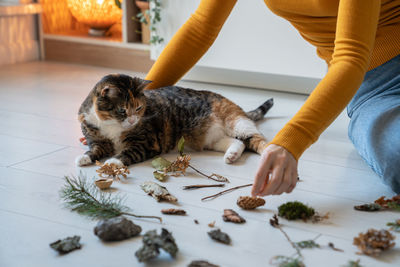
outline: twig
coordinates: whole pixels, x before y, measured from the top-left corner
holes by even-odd
[[[254,185],[252,184],[248,184],[244,185],[233,187],[229,189],[225,190],[213,195],[205,197],[201,199],[203,201],[209,199],[213,199],[222,195],[228,193],[237,189],[238,189]]]
[[[186,190],[197,189],[201,188],[214,187],[223,187],[226,185],[224,184],[213,184],[211,185],[192,185],[184,186],[183,189]]]
[[[148,218],[157,219],[161,222],[159,223],[162,223],[162,218],[157,216],[153,216],[141,215],[136,215],[132,213],[126,212],[121,212],[121,215],[125,215],[132,216],[138,218]]]
[[[189,167],[198,173],[208,178],[209,179],[211,179],[218,182],[225,182],[229,183],[229,180],[225,177],[214,173],[210,175],[207,175],[204,173],[195,168],[191,165],[189,165]],[[217,178],[214,178],[215,177]]]

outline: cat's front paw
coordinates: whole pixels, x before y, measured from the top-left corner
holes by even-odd
[[[93,163],[89,156],[85,154],[81,155],[77,157],[76,157],[75,161],[76,165],[80,167],[83,166],[91,165]]]
[[[106,162],[105,160],[105,164],[114,164],[119,167],[123,167],[124,165],[121,160],[120,160],[116,158],[112,158],[108,159]]]

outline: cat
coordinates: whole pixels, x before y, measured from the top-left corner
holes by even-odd
[[[199,151],[206,149],[225,152],[224,159],[226,163],[232,163],[239,159],[243,151],[247,148],[260,154],[268,142],[257,128],[254,122],[262,119],[266,113],[273,105],[273,98],[268,100],[255,110],[246,113],[238,106],[221,95],[208,91],[201,91],[174,86],[163,87],[155,90],[143,90],[150,81],[122,74],[110,74],[102,78],[94,87],[81,105],[78,114],[78,118],[81,124],[81,128],[90,150],[76,158],[76,165],[81,166],[93,164],[96,160],[112,157],[105,162],[128,166],[135,163],[141,162],[167,152],[175,148],[180,138],[184,137],[186,146]]]

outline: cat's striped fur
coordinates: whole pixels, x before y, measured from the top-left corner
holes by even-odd
[[[107,161],[128,166],[134,163],[141,162],[160,154],[165,153],[175,148],[179,139],[183,136],[185,140],[185,145],[197,150],[209,149],[226,152],[224,161],[231,163],[238,159],[245,148],[261,153],[266,144],[266,140],[256,127],[254,121],[262,119],[267,111],[273,106],[273,99],[268,100],[256,110],[246,113],[238,106],[222,96],[213,92],[188,89],[176,86],[172,86],[151,90],[143,90],[148,81],[120,74],[106,75],[102,80],[97,83],[80,107],[79,115],[82,131],[87,140],[89,151],[76,159],[77,166],[90,165],[101,158],[113,157]]]

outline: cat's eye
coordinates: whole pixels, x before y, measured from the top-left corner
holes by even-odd
[[[124,115],[126,112],[127,111],[123,108],[119,108],[117,111],[118,113]]]
[[[143,106],[140,106],[136,108],[136,112],[140,111],[141,110]]]

